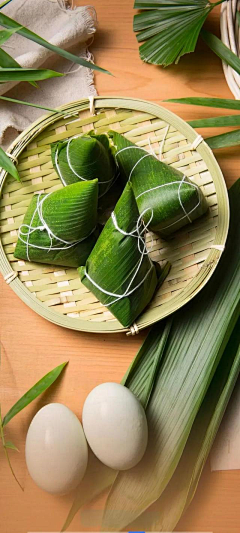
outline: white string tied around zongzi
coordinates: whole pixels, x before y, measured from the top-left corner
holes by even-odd
[[[33,248],[47,251],[47,253],[51,251],[57,251],[66,250],[75,246],[90,236],[94,232],[95,228],[86,236],[76,241],[69,241],[62,239],[54,234],[45,221],[43,215],[43,202],[53,193],[49,193],[41,199],[41,192],[37,199],[37,205],[35,211],[34,211],[29,225],[27,224],[22,224],[19,229],[19,233],[18,237],[26,246],[26,252],[28,261],[30,261],[29,254],[29,248]],[[34,244],[29,241],[31,235],[37,231],[46,231],[50,242],[50,246],[42,246]],[[36,215],[40,218],[41,225],[35,226],[37,227],[32,226]],[[59,243],[59,246],[53,246],[53,239]],[[28,231],[24,231],[25,228]]]
[[[184,213],[182,217],[176,221],[160,229],[164,230],[174,225],[185,218],[188,218],[189,222],[192,223],[192,220],[190,216],[200,205],[200,200],[199,189],[197,185],[189,181],[184,183],[186,177],[184,174],[180,181],[175,181],[159,185],[144,191],[137,196],[136,195],[136,200],[142,196],[155,190],[159,189],[163,187],[168,187],[173,185],[177,185],[178,187],[177,193],[178,197],[179,203]],[[187,212],[185,208],[181,199],[181,188],[184,184],[193,188],[197,190],[198,196],[198,201],[194,208]],[[121,149],[116,153],[116,157],[122,152],[126,150],[132,149],[136,149],[143,150],[145,153],[134,165],[128,177],[128,181],[130,181],[133,173],[137,166],[142,161],[147,157],[152,156],[154,154],[146,152],[146,150],[141,147],[137,146],[128,146]],[[158,160],[157,156],[155,154],[154,157]],[[142,212],[141,217],[144,216]]]
[[[105,295],[115,297],[112,301],[107,304],[103,304],[107,307],[129,296],[137,290],[144,282],[154,267],[149,255],[150,250],[147,249],[145,240],[144,236],[147,229],[151,222],[153,215],[152,209],[151,214],[148,223],[145,225],[140,215],[137,221],[136,227],[132,232],[127,232],[123,230],[119,227],[114,210],[111,215],[112,221],[116,230],[120,232],[123,236],[137,238],[138,242],[138,249],[140,254],[140,258],[136,265],[135,271],[124,293],[123,294],[119,294],[108,291],[104,289],[94,281],[88,273],[85,267],[85,274],[88,280],[99,290]],[[149,264],[150,266],[146,273],[140,282],[132,288],[132,285],[140,269],[145,255],[147,255],[149,259]],[[144,215],[149,209],[149,208],[144,211]]]
[[[69,167],[75,176],[80,180],[85,181],[89,181],[89,179],[82,176],[74,169],[70,159],[70,155],[69,152],[71,143],[73,140],[78,138],[82,136],[83,135],[76,135],[68,140],[66,147],[66,155],[67,163]],[[110,187],[115,181],[118,175],[117,171],[109,180],[103,181],[99,181],[99,186],[109,184],[109,188],[108,186],[104,193],[100,194],[99,197],[100,198],[105,195],[108,191]],[[57,147],[55,155],[55,163],[57,170],[58,173],[61,179],[64,186],[68,186],[64,179],[60,168],[59,161],[59,148]]]

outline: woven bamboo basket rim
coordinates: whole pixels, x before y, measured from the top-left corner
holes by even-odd
[[[5,250],[4,235],[0,243],[0,269],[4,277],[18,296],[31,308],[42,316],[55,324],[76,330],[99,333],[127,332],[127,334],[134,334],[176,311],[188,302],[204,287],[216,268],[226,241],[229,223],[229,211],[228,194],[222,172],[209,147],[203,140],[194,151],[191,147],[198,136],[190,126],[170,111],[156,104],[144,100],[120,97],[95,97],[94,102],[90,99],[84,99],[60,107],[61,113],[48,113],[37,120],[14,141],[8,151],[17,160],[28,148],[27,162],[16,165],[24,173],[23,184],[10,181],[10,190],[19,188],[20,194],[19,199],[22,203],[21,188],[31,175],[32,168],[45,168],[47,159],[48,173],[54,174],[50,161],[50,155],[43,156],[51,141],[76,136],[76,128],[80,132],[95,128],[96,124],[101,124],[100,132],[112,128],[119,131],[120,116],[123,124],[121,131],[126,131],[126,135],[140,132],[139,145],[147,146],[147,132],[154,136],[152,147],[158,138],[156,131],[163,137],[167,123],[170,129],[165,141],[167,146],[163,161],[169,162],[170,153],[171,164],[177,166],[187,161],[190,176],[192,166],[196,175],[201,177],[207,175],[205,189],[210,190],[209,198],[215,198],[213,209],[218,209],[217,227],[209,225],[201,219],[187,227],[187,231],[198,234],[197,243],[204,241],[205,235],[210,239],[208,244],[203,244],[205,258],[201,258],[201,244],[196,253],[200,258],[192,266],[193,259],[188,261],[186,269],[180,267],[180,274],[170,276],[164,283],[174,284],[173,289],[174,295],[155,306],[150,305],[129,329],[123,328],[119,322],[111,316],[100,315],[100,322],[98,311],[91,311],[90,318],[83,318],[75,313],[69,307],[69,313],[63,314],[38,299],[33,292],[35,286],[29,289],[25,282],[21,281],[8,258]],[[195,275],[187,281],[182,274],[194,265],[199,269]],[[0,193],[4,192],[4,188],[8,174],[2,169],[0,173]],[[185,243],[180,234],[180,244],[184,246],[194,246],[189,242]],[[187,258],[180,257],[176,264],[192,256],[187,252]],[[42,266],[45,275],[46,265],[38,265],[34,266],[37,270]],[[216,233],[212,237],[207,236],[212,232],[215,227]],[[60,271],[63,267],[54,267],[55,271]],[[57,133],[53,129],[57,122]],[[211,222],[217,217],[212,214]],[[38,191],[45,188],[38,185]],[[139,122],[145,125],[138,128]],[[28,149],[30,143],[34,147]],[[6,196],[11,198],[9,191]],[[19,276],[24,267],[20,268]],[[177,267],[172,267],[174,273]],[[184,160],[185,153],[189,154]],[[22,170],[27,166],[29,170]],[[8,217],[4,211],[4,218]]]
[[[240,28],[237,19],[237,13],[240,7],[240,0],[230,0],[224,2],[221,6],[220,25],[221,35],[221,39],[224,44],[235,54],[240,58]],[[223,69],[226,80],[229,87],[236,100],[240,98],[240,75],[231,67],[223,61]]]

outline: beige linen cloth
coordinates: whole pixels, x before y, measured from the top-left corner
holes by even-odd
[[[68,73],[63,77],[38,82],[39,88],[37,89],[24,82],[13,82],[0,85],[0,94],[48,107],[53,109],[62,104],[74,101],[87,96],[96,94],[92,70],[72,63],[31,41],[15,33],[3,46],[4,50],[18,61],[22,67],[49,68],[61,72]],[[13,0],[1,11],[5,14],[39,35],[53,44],[70,51],[91,61],[91,55],[88,50],[86,43],[91,40],[96,30],[96,11],[90,6],[73,8],[71,0],[69,5],[68,0]],[[41,110],[0,100],[0,145],[6,149],[15,137],[35,120],[45,112]]]

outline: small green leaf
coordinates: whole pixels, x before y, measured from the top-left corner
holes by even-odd
[[[61,373],[64,368],[67,364],[67,362],[65,362],[58,366],[46,375],[31,388],[28,392],[24,394],[8,412],[3,419],[2,426],[4,426],[9,423],[9,421],[41,394],[51,386]]]
[[[7,29],[5,30],[0,30],[0,46],[2,46],[13,34],[17,32],[17,29]]]
[[[205,42],[213,52],[230,66],[240,75],[240,60],[237,55],[232,52],[218,37],[214,35],[210,32],[204,29],[200,32],[202,37]]]
[[[170,99],[164,100],[165,102],[174,103],[178,103],[182,104],[202,106],[206,107],[219,108],[231,109],[236,110],[240,110],[240,101],[238,100],[228,99],[199,97],[188,97],[184,98]]]
[[[18,181],[20,181],[20,178],[17,170],[12,160],[7,155],[1,147],[0,148],[0,167],[7,171],[8,173]]]
[[[10,441],[6,441],[8,442],[5,442],[4,446],[9,449],[11,449],[15,451],[18,451],[19,453],[19,449]]]
[[[231,132],[222,134],[205,139],[205,140],[212,150],[213,149],[223,148],[227,147],[236,146],[240,144],[240,129]]]
[[[195,128],[212,127],[221,127],[236,126],[240,126],[240,115],[230,115],[228,116],[224,116],[214,117],[203,119],[197,119],[188,121],[188,124]]]
[[[62,114],[62,111],[56,110],[58,109],[53,109],[43,106],[19,100],[3,96],[0,96],[1,101],[2,100],[28,106],[45,110],[57,113]]]
[[[108,71],[96,65],[91,62],[84,59],[73,54],[50,43],[25,27],[19,26],[18,22],[8,17],[2,13],[0,13],[0,25],[7,28],[12,28],[17,29],[18,33],[24,37],[31,40],[61,56],[70,61],[91,69],[106,73],[107,74],[111,74]]]
[[[0,68],[0,82],[17,81],[28,81],[43,80],[55,77],[62,77],[64,74],[47,69],[36,69],[14,68]]]

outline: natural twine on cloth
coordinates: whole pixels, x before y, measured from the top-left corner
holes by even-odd
[[[49,50],[15,33],[3,46],[3,49],[18,61],[21,66],[27,68],[49,68],[69,75],[59,78],[54,78],[38,82],[39,88],[37,89],[25,82],[16,82],[0,84],[0,95],[7,93],[9,97],[44,106],[54,109],[59,106],[89,96],[97,95],[94,85],[94,79],[92,70],[72,63]],[[86,45],[96,32],[97,19],[95,9],[90,6],[74,7],[71,0],[14,0],[4,7],[2,12],[28,28],[56,46],[69,50],[76,55],[91,61],[93,58]],[[1,101],[0,106],[1,111],[0,132],[0,144],[6,149],[16,136],[40,116],[44,114],[44,110]]]

